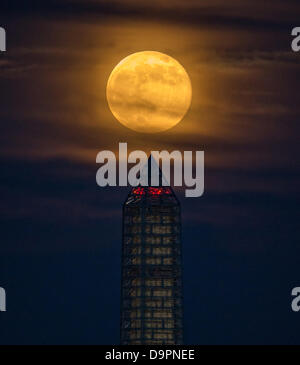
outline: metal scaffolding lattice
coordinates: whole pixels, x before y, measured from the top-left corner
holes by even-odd
[[[123,228],[122,261],[121,306],[121,344],[183,344],[183,305],[182,272],[181,235],[181,226],[180,205],[171,187],[149,187],[133,187],[123,206]]]

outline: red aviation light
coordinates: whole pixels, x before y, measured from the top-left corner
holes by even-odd
[[[166,194],[169,195],[172,193],[170,188],[166,187],[149,187],[148,190],[148,194],[154,196],[162,195]],[[138,195],[145,195],[146,193],[146,189],[143,187],[137,187],[132,190],[133,194]]]
[[[148,191],[150,195],[156,195],[171,194],[171,190],[170,188],[160,187],[154,188],[156,187],[149,187],[149,190]]]
[[[145,189],[141,187],[138,187],[133,189],[133,194],[138,195],[145,195]]]

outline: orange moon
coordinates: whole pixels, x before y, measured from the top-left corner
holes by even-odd
[[[190,106],[192,97],[192,90],[190,78],[182,65],[173,58],[165,54],[154,51],[145,51],[132,54],[120,61],[115,67],[110,75],[107,83],[106,94],[109,107],[112,113],[119,122],[125,126],[138,132],[147,133],[155,133],[167,130],[173,127],[182,120]]]

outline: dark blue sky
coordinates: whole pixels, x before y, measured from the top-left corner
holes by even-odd
[[[296,1],[274,1],[265,3],[249,1],[189,1],[183,2],[174,0],[163,6],[156,0],[145,6],[137,1],[113,1],[108,5],[100,1],[0,2],[0,25],[7,29],[7,53],[0,53],[1,183],[0,285],[7,291],[7,313],[0,313],[0,344],[119,344],[120,253],[121,249],[121,208],[128,192],[127,188],[99,188],[96,184],[96,153],[105,149],[116,151],[120,142],[128,142],[129,150],[205,150],[205,195],[200,198],[185,198],[181,191],[177,192],[182,206],[185,314],[185,343],[190,344],[299,344],[300,314],[291,311],[291,289],[300,285],[299,211],[299,104],[300,54],[291,52],[291,29],[298,24],[300,9]],[[170,131],[153,135],[139,134],[120,125],[111,115],[105,99],[106,81],[113,67],[127,54],[146,49],[157,50],[172,55],[184,65],[191,78],[193,89],[192,107],[183,121]]]

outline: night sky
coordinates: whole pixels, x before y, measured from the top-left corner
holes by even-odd
[[[0,284],[7,292],[7,312],[0,312],[0,344],[119,344],[121,224],[121,209],[130,188],[97,187],[95,178],[98,167],[95,161],[98,152],[104,150],[118,151],[118,142],[127,142],[129,150],[205,151],[205,194],[199,198],[185,198],[183,190],[176,190],[182,207],[184,271],[185,344],[299,344],[300,313],[291,311],[291,289],[300,285],[299,200],[300,167],[299,162],[300,105],[299,100],[300,54],[291,51],[291,30],[300,24],[300,5],[298,0],[267,1],[239,0],[192,0],[148,1],[128,0],[0,1],[0,25],[7,31],[7,52],[0,52],[0,147],[1,177]],[[184,66],[191,79],[193,91],[192,105],[184,119],[172,129],[158,134],[141,134],[123,127],[112,115],[106,101],[106,82],[114,66],[127,55],[144,50],[155,50],[172,56]]]

